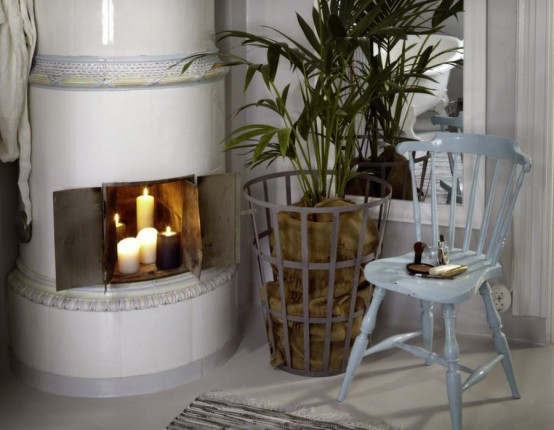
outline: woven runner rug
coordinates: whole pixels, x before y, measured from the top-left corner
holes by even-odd
[[[319,414],[312,408],[297,408],[293,410],[284,410],[269,406],[272,402],[238,398],[227,394],[216,392],[202,395],[198,397],[166,427],[166,430],[173,430],[192,429],[196,430],[211,429],[240,429],[257,430],[290,429],[307,430],[318,429],[341,430],[393,430],[388,424],[370,425],[353,421],[348,415]]]

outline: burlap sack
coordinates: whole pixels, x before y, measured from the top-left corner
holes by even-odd
[[[326,325],[313,323],[309,328],[310,350],[310,372],[324,371],[324,352],[326,333]],[[343,364],[344,351],[347,332],[347,322],[339,322],[331,324],[330,342],[329,371],[340,370]],[[288,331],[291,353],[292,369],[304,369],[304,357],[305,353],[304,336],[304,324],[297,322],[288,322]],[[270,316],[272,326],[270,331],[274,348],[271,357],[271,364],[277,367],[286,364],[285,339],[283,321],[280,317]],[[369,302],[372,290],[369,285],[359,290],[356,295],[355,312],[362,311],[360,315],[353,319],[350,337],[351,343],[359,333],[364,313]],[[345,316],[349,314],[351,294],[346,294],[338,298],[334,298],[332,316]],[[271,309],[281,310],[280,300],[275,296],[279,294],[279,286],[272,282],[268,292],[270,296]],[[315,308],[317,316],[325,316],[326,300],[319,299],[310,301],[310,311]],[[302,316],[302,303],[296,303],[287,305],[288,315]]]
[[[284,273],[284,284],[285,306],[289,315],[303,316],[304,300],[308,300],[309,317],[326,317],[329,276],[328,270],[310,270],[309,275],[309,297],[305,298],[303,294],[302,271],[298,269],[285,268]],[[308,262],[326,263],[330,261],[333,214],[319,214],[308,219]],[[361,232],[362,210],[352,212],[343,212],[339,218],[339,229],[337,261],[355,259]],[[297,213],[281,212],[278,216],[279,230],[283,260],[301,261],[302,254],[301,233],[301,222]],[[333,293],[332,317],[347,316],[349,312],[354,280],[354,268],[344,268],[335,270],[335,281],[332,287]],[[319,371],[324,369],[324,344],[325,324],[313,324],[309,327],[310,345],[310,372]],[[346,322],[332,323],[330,358],[330,370],[341,369],[346,339]],[[304,324],[288,322],[288,327],[292,365],[296,369],[304,369]],[[285,364],[285,348],[284,327],[282,318],[270,317],[273,347],[272,364],[278,366]],[[365,230],[363,245],[363,254],[367,255],[375,251],[379,238],[376,225],[372,220],[368,220]],[[279,281],[266,284],[267,295],[261,298],[272,310],[281,311],[282,307]],[[355,310],[364,312],[369,302],[371,289],[367,287],[356,292]],[[353,204],[341,199],[330,199],[318,205],[322,207],[335,207]],[[350,340],[354,339],[360,330],[362,315],[354,320]],[[360,269],[358,285],[364,283],[363,273]],[[270,239],[274,256],[275,254],[275,236]]]

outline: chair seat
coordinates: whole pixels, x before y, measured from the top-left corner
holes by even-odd
[[[444,279],[430,278],[409,274],[405,266],[415,261],[413,252],[398,257],[386,258],[370,262],[365,266],[364,274],[367,281],[384,289],[401,293],[423,300],[439,303],[460,303],[470,298],[485,281],[501,276],[500,264],[491,265],[484,255],[478,255],[472,251],[462,251],[454,248],[449,254],[451,263],[464,265],[468,265],[468,271],[461,274],[452,279]]]

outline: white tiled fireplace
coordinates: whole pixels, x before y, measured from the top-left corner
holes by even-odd
[[[238,197],[226,200],[227,215],[221,211],[218,192],[234,196],[236,178],[224,174],[224,160],[220,145],[224,130],[223,71],[211,71],[211,60],[201,61],[184,74],[174,64],[190,53],[214,51],[214,0],[35,0],[38,42],[29,95],[32,132],[32,173],[30,183],[33,212],[32,239],[21,245],[17,269],[9,276],[8,305],[12,369],[24,380],[42,390],[76,396],[116,396],[159,391],[199,377],[225,360],[234,352],[238,338],[234,248],[238,234],[234,226]],[[173,272],[141,267],[141,279],[117,277],[110,216],[121,202],[106,201],[108,185],[150,186],[178,178],[194,191],[183,196],[183,211],[172,215],[175,230],[183,229],[183,265]],[[60,209],[54,198],[67,191],[80,193],[75,206]],[[199,226],[193,231],[196,247],[190,244],[191,223],[184,221],[193,202],[198,208]],[[211,184],[209,193],[202,190],[203,178],[217,178]],[[224,246],[218,243],[224,231],[231,234]],[[230,254],[232,258],[216,259],[212,254]],[[210,193],[216,196],[206,202],[204,196]],[[218,187],[217,177],[227,188]],[[192,194],[198,201],[188,200]]]

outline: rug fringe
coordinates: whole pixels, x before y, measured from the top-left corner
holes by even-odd
[[[277,401],[266,399],[258,399],[232,393],[221,391],[212,391],[198,397],[198,399],[206,399],[234,403],[286,413],[291,415],[312,420],[323,421],[340,425],[369,430],[400,430],[386,423],[372,424],[365,423],[355,420],[349,413],[321,413],[314,407],[301,406],[281,407]]]
[[[277,410],[279,405],[277,401],[266,399],[256,399],[236,394],[220,391],[211,391],[198,397],[201,398],[229,402],[237,403],[260,408],[271,409]]]

